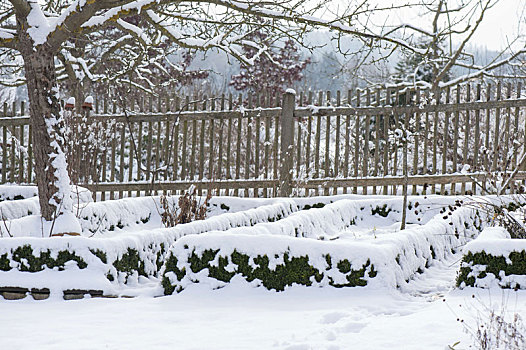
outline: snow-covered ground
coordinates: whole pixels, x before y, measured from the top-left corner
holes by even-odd
[[[501,290],[496,284],[490,289],[466,288],[462,290],[454,288],[462,252],[457,245],[473,238],[470,225],[475,223],[468,208],[454,209],[457,203],[455,197],[412,197],[408,229],[400,232],[400,198],[350,196],[285,199],[232,199],[217,197],[212,201],[208,220],[165,229],[161,227],[156,198],[128,199],[98,203],[90,202],[89,196],[78,201],[85,203],[81,217],[84,237],[67,239],[23,237],[28,228],[21,223],[35,214],[36,200],[33,193],[27,193],[26,199],[12,200],[10,195],[0,205],[14,229],[18,222],[20,234],[13,238],[4,237],[3,249],[10,254],[9,246],[28,241],[38,248],[46,249],[68,242],[68,247],[91,263],[88,252],[78,247],[88,241],[101,247],[110,247],[121,239],[136,240],[162,234],[175,241],[170,251],[177,253],[184,244],[201,249],[222,249],[226,257],[229,246],[252,256],[265,253],[275,260],[284,243],[290,256],[309,254],[311,263],[328,275],[324,259],[318,261],[316,252],[330,253],[333,259],[356,259],[359,254],[372,259],[380,277],[365,287],[339,288],[295,285],[282,292],[271,291],[236,274],[228,283],[214,284],[218,289],[211,288],[202,272],[187,274],[183,291],[162,297],[161,275],[141,276],[124,285],[114,282],[115,294],[134,298],[98,298],[64,301],[61,291],[70,288],[93,288],[94,279],[88,275],[100,270],[71,268],[60,271],[47,268],[40,272],[0,271],[0,286],[52,287],[49,299],[35,302],[30,295],[20,300],[0,300],[0,349],[271,349],[296,350],[319,349],[481,349],[472,339],[481,325],[489,321],[491,311],[511,317],[516,313],[526,319],[526,291]],[[395,260],[404,272],[395,283],[383,283],[396,275]],[[107,284],[105,266],[97,276]],[[450,230],[464,234],[458,242]],[[373,245],[384,249],[374,255]],[[108,249],[108,262],[112,261],[112,251]],[[403,257],[398,262],[397,253]]]
[[[511,291],[472,289],[452,290],[458,265],[457,256],[432,267],[401,291],[397,290],[362,288],[321,288],[293,287],[279,293],[251,287],[245,282],[232,283],[224,288],[212,291],[200,285],[194,285],[177,295],[155,298],[147,295],[155,291],[145,287],[145,296],[131,299],[89,299],[70,301],[54,298],[43,301],[34,301],[30,298],[0,303],[0,344],[2,349],[284,349],[292,350],[323,349],[444,349],[460,340],[454,349],[468,349],[473,342],[468,331],[476,332],[478,322],[484,322],[488,315],[478,312],[486,308],[500,311],[502,303],[510,315],[516,312],[526,316],[526,291]]]

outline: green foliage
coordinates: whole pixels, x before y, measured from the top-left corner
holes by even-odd
[[[197,273],[202,270],[208,267],[210,262],[214,260],[219,250],[212,250],[211,249],[203,251],[202,255],[200,256],[196,254],[195,249],[192,253],[188,261],[190,264],[190,268],[192,272]]]
[[[303,210],[308,210],[312,208],[322,208],[326,205],[325,204],[320,202],[321,203],[316,203],[312,205],[306,204],[303,208]]]
[[[330,255],[328,253],[325,257],[326,263],[327,263],[327,267],[326,270],[330,270],[332,267],[332,260]]]
[[[135,271],[137,271],[139,275],[146,276],[145,267],[144,262],[140,258],[137,250],[132,248],[128,248],[126,253],[122,255],[121,259],[117,259],[113,264],[116,269],[121,272],[125,272],[127,276],[131,275]]]
[[[156,262],[157,270],[160,270],[164,262],[164,258],[165,252],[166,252],[164,243],[160,243],[160,250],[157,252],[156,257]],[[153,245],[150,245],[150,249],[153,250]]]
[[[9,259],[7,257],[7,253],[6,253],[0,256],[0,270],[7,271],[9,271],[11,268],[9,263]]]
[[[51,268],[58,267],[59,271],[64,270],[65,263],[69,261],[76,261],[79,268],[83,269],[87,267],[86,262],[80,257],[75,254],[68,251],[67,250],[59,251],[56,259],[52,258],[49,250],[40,252],[39,256],[33,255],[33,250],[30,245],[26,245],[17,248],[13,251],[12,258],[13,261],[20,263],[20,271],[35,272],[44,270],[45,266]]]
[[[310,265],[308,256],[291,257],[287,252],[282,253],[283,263],[276,264],[274,268],[270,269],[270,258],[266,255],[258,255],[252,258],[246,254],[235,251],[229,256],[217,256],[219,250],[208,249],[199,254],[194,250],[190,255],[187,261],[192,272],[196,273],[208,268],[208,276],[223,282],[229,282],[235,274],[239,274],[249,282],[259,280],[265,288],[271,290],[282,291],[288,286],[295,284],[311,286],[314,280],[319,283],[324,279],[324,273]],[[330,285],[337,287],[365,286],[368,281],[363,277],[369,269],[368,278],[374,278],[377,274],[369,260],[359,269],[353,270],[350,261],[345,259],[334,263],[339,271],[344,274],[348,283],[342,284],[337,284],[329,280]],[[176,276],[178,281],[182,280],[186,274],[186,270],[177,268],[177,258],[172,254],[167,260],[165,266],[165,274],[162,281],[165,294],[172,294],[176,288],[170,281],[166,274],[172,271]],[[333,268],[332,257],[328,254],[324,256],[327,264],[326,272]],[[225,269],[230,263],[235,266],[231,272]],[[217,258],[217,265],[210,263]],[[281,254],[277,254],[273,257],[278,259]]]
[[[220,256],[218,259],[218,266],[210,266],[208,267],[209,271],[209,276],[218,280],[225,282],[230,282],[231,278],[235,275],[235,272],[230,272],[226,271],[225,267],[228,265],[228,259],[229,258]]]
[[[161,284],[163,288],[165,296],[166,295],[171,295],[174,293],[175,289],[175,288],[170,281],[169,277],[163,276],[162,281],[161,279]]]
[[[337,263],[338,268],[341,272],[346,274],[346,280],[349,282],[345,284],[340,284],[334,283],[333,279],[329,279],[329,285],[339,288],[346,287],[367,286],[367,280],[364,279],[367,268],[371,266],[368,276],[372,278],[376,277],[377,273],[374,269],[374,265],[371,265],[370,260],[367,260],[366,264],[362,266],[362,268],[357,270],[353,270],[350,262],[346,259],[345,259]]]
[[[484,251],[475,253],[469,252],[463,257],[462,263],[459,274],[457,278],[457,287],[461,285],[463,281],[466,286],[475,286],[476,279],[480,279],[485,277],[490,273],[494,275],[497,279],[501,280],[500,272],[503,271],[505,276],[514,275],[526,275],[526,251],[524,250],[520,252],[511,252],[507,258],[512,262],[508,264],[505,256],[496,256],[489,254]],[[485,271],[479,272],[477,276],[474,276],[472,272],[472,267],[477,265],[486,266]]]
[[[101,250],[98,249],[94,250],[95,249],[90,249],[90,252],[96,256],[105,264],[107,263],[107,256],[105,252]]]
[[[372,208],[372,212],[371,210],[372,215],[378,215],[383,217],[387,217],[388,215],[392,210],[392,209],[387,207],[387,204],[384,204],[382,207],[378,206],[374,208]]]
[[[342,273],[345,274],[351,271],[351,263],[346,259],[339,261],[337,265],[338,270]]]

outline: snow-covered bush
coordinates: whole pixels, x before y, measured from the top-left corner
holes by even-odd
[[[492,286],[498,286],[502,288],[526,289],[526,240],[522,239],[512,239],[507,230],[501,227],[491,227],[485,229],[479,237],[465,246],[463,252],[464,254],[458,278],[457,279],[457,285],[461,288],[468,286],[483,288],[488,288]]]
[[[0,249],[0,287],[44,288],[66,290],[73,289],[100,290],[107,294],[114,294],[126,285],[135,285],[142,278],[156,277],[164,262],[166,250],[178,239],[186,235],[194,235],[213,230],[226,230],[236,227],[254,225],[267,220],[276,221],[298,210],[293,200],[280,199],[271,204],[238,212],[227,213],[214,216],[206,220],[196,221],[171,228],[162,228],[130,232],[110,237],[75,237],[51,238],[19,237],[3,239]],[[132,208],[129,202],[136,203],[139,208],[134,213],[141,213],[140,200],[129,200],[101,202],[101,208],[106,210],[108,214],[102,224],[107,224],[119,217],[125,217],[131,213],[123,213],[123,209],[116,202],[128,209]],[[239,209],[240,205],[234,200],[230,205],[229,210]],[[250,205],[259,201],[249,200]]]
[[[301,284],[309,286],[361,286],[370,285],[393,288],[401,286],[433,263],[435,259],[442,259],[450,255],[460,246],[477,235],[483,223],[477,211],[469,208],[460,208],[448,214],[438,213],[427,224],[380,236],[339,239],[332,234],[355,224],[358,213],[366,207],[362,201],[348,201],[342,200],[324,207],[296,213],[278,222],[259,224],[249,228],[238,228],[220,232],[209,232],[205,234],[187,236],[177,241],[171,248],[163,270],[163,286],[166,294],[182,290],[192,283],[203,283],[213,288],[220,288],[233,279],[244,280],[256,285],[279,291],[292,284]],[[321,234],[332,238],[321,240]]]

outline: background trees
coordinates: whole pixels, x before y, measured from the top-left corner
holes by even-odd
[[[231,77],[230,85],[237,90],[247,90],[253,93],[270,92],[274,93],[277,91],[283,92],[286,87],[294,86],[294,83],[300,81],[303,76],[303,71],[311,61],[309,57],[303,60],[298,47],[292,39],[286,40],[281,46],[273,47],[268,34],[261,32],[256,32],[247,37],[262,46],[271,48],[261,55],[257,55],[258,51],[252,46],[244,46],[243,51],[246,57],[250,59],[254,58],[250,65],[244,64],[241,68],[240,73]]]

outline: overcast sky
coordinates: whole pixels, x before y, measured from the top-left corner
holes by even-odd
[[[523,36],[526,35],[526,23],[520,21],[520,17],[525,15],[524,13],[526,5],[526,0],[501,0],[491,11],[489,17],[485,19],[476,35],[475,42],[479,45],[486,45],[490,49],[498,50],[506,47],[507,39],[512,40],[521,30]],[[524,45],[524,36],[522,42]]]
[[[526,0],[499,0],[495,5],[487,14],[471,41],[474,45],[486,47],[491,50],[499,50],[505,48],[510,40],[513,40],[521,30],[523,35],[526,35],[526,23],[524,23]],[[429,30],[432,28],[430,22],[431,18],[424,18],[416,11],[405,9],[400,11],[392,12],[389,15],[394,23],[407,22],[421,26]],[[524,47],[524,37],[521,42]],[[450,4],[455,2],[455,0],[449,2]],[[471,0],[474,3],[479,0]],[[515,44],[520,46],[520,43]]]

